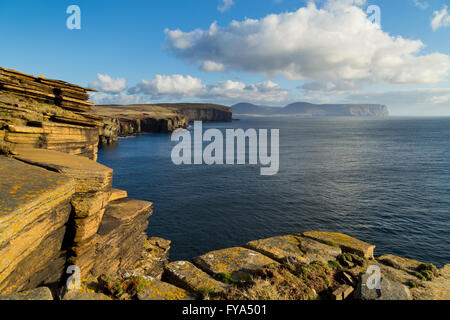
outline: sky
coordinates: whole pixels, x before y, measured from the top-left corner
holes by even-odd
[[[240,102],[249,102],[260,105],[281,106],[298,101],[317,103],[370,103],[387,105],[394,116],[450,116],[450,9],[448,0],[173,0],[78,0],[0,0],[0,66],[31,74],[62,80],[97,89],[90,100],[98,104],[117,104],[175,102],[204,102],[231,105]],[[78,6],[80,12],[67,9],[73,5]]]

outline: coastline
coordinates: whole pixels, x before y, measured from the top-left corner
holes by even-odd
[[[90,89],[1,69],[2,81],[15,85],[2,85],[0,95],[2,110],[0,137],[6,156],[0,156],[1,193],[0,220],[0,299],[32,299],[39,287],[38,297],[79,300],[116,299],[165,300],[245,297],[249,289],[265,279],[269,281],[268,286],[277,288],[272,279],[277,274],[281,279],[283,291],[293,284],[286,280],[292,273],[296,287],[305,282],[310,285],[291,297],[310,299],[378,299],[364,289],[364,276],[369,265],[375,265],[384,270],[386,284],[382,292],[382,298],[400,299],[436,299],[449,297],[449,264],[439,270],[428,264],[390,255],[374,258],[373,251],[375,246],[345,235],[319,232],[310,232],[254,241],[239,247],[214,251],[188,261],[168,263],[170,241],[159,238],[147,238],[145,231],[153,211],[153,203],[129,198],[126,191],[112,189],[113,170],[96,162],[98,145],[115,143],[119,137],[147,132],[170,132],[195,120],[232,119],[231,111],[174,112],[156,117],[133,110],[128,114],[89,114],[92,105],[86,101]],[[83,287],[68,291],[65,284],[69,277],[67,270],[71,265],[79,268]],[[302,268],[323,278],[323,282],[308,283]],[[122,289],[116,293],[117,285],[131,289]],[[163,107],[150,106],[151,112]],[[60,95],[54,95],[55,89],[61,90]]]

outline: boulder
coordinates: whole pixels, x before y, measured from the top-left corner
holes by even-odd
[[[271,265],[278,265],[278,262],[262,254],[252,250],[240,247],[234,247],[210,252],[206,254],[193,259],[194,264],[201,269],[210,274],[216,276],[221,276],[230,277],[236,281],[247,281],[253,273]]]
[[[353,253],[365,258],[370,259],[374,259],[374,253],[375,245],[370,244],[357,239],[347,235],[339,233],[324,232],[314,231],[310,231],[308,232],[304,232],[303,235],[304,236],[323,243],[330,245],[339,247],[345,252]]]
[[[148,280],[146,281],[143,289],[137,294],[138,300],[193,300],[196,298],[185,290],[182,289],[165,282],[160,281],[155,279],[156,280]]]
[[[380,288],[378,289],[370,289],[367,285],[370,275],[371,274],[365,273],[361,275],[355,295],[356,298],[362,300],[411,300],[412,298],[408,288],[404,285],[398,282],[389,279],[385,277],[381,277]]]
[[[306,258],[304,252],[301,251],[299,245],[300,243],[299,238],[291,235],[287,235],[285,236],[280,236],[271,238],[252,241],[243,246],[247,248],[256,251],[282,263],[288,261],[290,259],[294,259],[299,262],[306,262]]]
[[[216,280],[206,273],[196,267],[191,263],[187,261],[176,261],[168,264],[165,268],[163,279],[168,282],[192,292],[200,294],[217,295],[224,294],[230,287]]]

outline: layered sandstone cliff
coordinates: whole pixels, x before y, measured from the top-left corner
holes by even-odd
[[[13,149],[18,146],[22,146],[60,151],[76,155],[82,155],[94,160],[97,156],[100,129],[104,126],[98,117],[85,113],[92,107],[92,103],[86,101],[89,97],[88,92],[93,90],[61,81],[47,79],[24,74],[14,70],[0,68],[0,144],[9,149]]]
[[[128,199],[125,191],[112,189],[113,170],[96,162],[99,137],[104,131],[103,117],[87,114],[92,104],[88,102],[88,89],[64,82],[26,75],[19,72],[0,68],[0,294],[7,294],[18,291],[31,289],[44,285],[54,288],[64,284],[67,267],[75,266],[84,277],[94,277],[106,272],[116,274],[134,266],[137,261],[143,259],[143,252],[147,239],[145,231],[152,211],[152,202]],[[146,268],[152,268],[152,262],[145,261]]]

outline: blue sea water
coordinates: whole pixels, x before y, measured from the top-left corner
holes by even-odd
[[[99,161],[115,170],[114,187],[127,190],[130,197],[154,201],[154,214],[150,219],[149,236],[159,236],[172,240],[171,260],[189,259],[212,250],[241,245],[250,240],[311,230],[320,230],[345,233],[377,245],[376,255],[391,253],[440,265],[450,262],[450,118],[391,118],[387,119],[361,118],[322,118],[312,119],[290,118],[251,118],[229,123],[203,123],[204,128],[280,129],[280,170],[276,176],[260,176],[260,166],[240,165],[226,166],[189,165],[174,166],[170,157],[174,143],[167,134],[150,134],[121,139],[118,146],[99,150]]]

